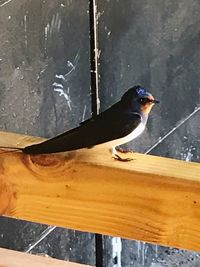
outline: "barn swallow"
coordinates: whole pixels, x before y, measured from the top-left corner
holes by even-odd
[[[53,138],[47,140],[38,144],[31,145],[21,149],[25,154],[42,154],[53,153],[76,150],[84,148],[90,148],[94,146],[103,144],[109,147],[113,157],[118,160],[125,161],[129,159],[122,159],[117,153],[116,147],[126,143],[138,137],[144,130],[147,122],[148,116],[154,104],[159,103],[159,101],[154,99],[154,97],[141,86],[138,85],[131,88],[122,96],[121,100],[113,105],[108,109],[96,116],[81,123],[79,127],[75,128]]]

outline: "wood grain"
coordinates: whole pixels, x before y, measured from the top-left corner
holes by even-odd
[[[13,251],[5,249],[0,248],[0,267],[89,267],[88,265],[84,265],[75,263],[68,262],[45,257],[32,255],[20,252]]]
[[[19,152],[0,152],[0,212],[7,216],[81,230],[152,242],[158,244],[195,250],[200,250],[200,164],[186,162],[165,158],[144,155],[135,153],[130,155],[135,159],[126,163],[113,160],[105,147],[97,147],[93,149],[80,150],[75,152],[47,155],[29,156]],[[2,139],[5,145],[27,144],[27,140],[35,141],[34,137],[25,137],[24,143],[22,136],[15,135],[10,137],[8,133],[3,133],[6,138]]]

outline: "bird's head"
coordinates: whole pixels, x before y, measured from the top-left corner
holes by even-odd
[[[159,101],[154,99],[154,98],[151,93],[147,92],[147,90],[139,85],[138,85],[129,89],[122,97],[122,103],[124,103],[129,109],[130,107],[132,111],[141,112],[147,115],[149,114],[153,106],[157,103],[159,103]]]

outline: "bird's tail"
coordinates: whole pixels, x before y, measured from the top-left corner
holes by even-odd
[[[2,152],[10,152],[23,151],[24,149],[25,148],[14,147],[4,146],[0,146],[0,150],[5,150]]]

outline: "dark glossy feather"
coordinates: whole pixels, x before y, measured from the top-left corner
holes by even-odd
[[[80,126],[53,138],[39,144],[29,146],[23,149],[24,152],[30,154],[40,154],[61,152],[65,151],[69,151],[84,148],[89,148],[93,146],[126,136],[134,130],[138,126],[141,121],[140,115],[131,112],[125,108],[123,103],[120,101],[105,111],[95,117],[85,121],[80,124]]]

